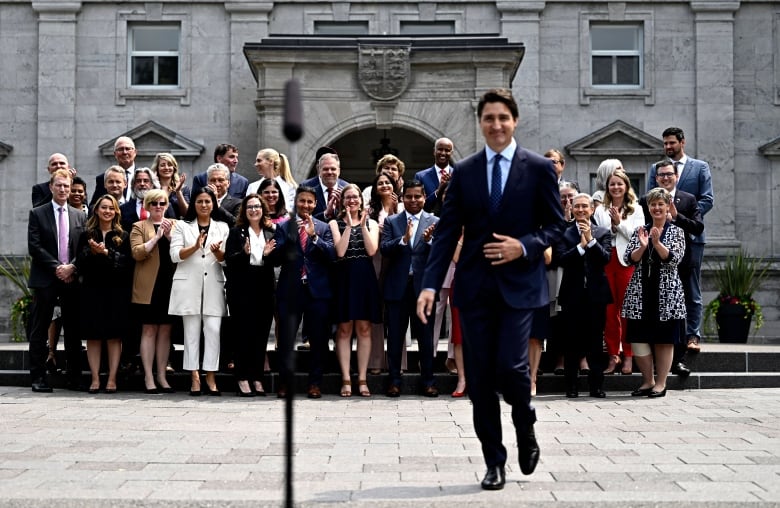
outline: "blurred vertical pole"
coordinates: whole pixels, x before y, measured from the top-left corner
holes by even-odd
[[[282,339],[282,363],[284,371],[284,384],[286,388],[285,413],[285,453],[286,457],[285,478],[285,507],[293,508],[293,402],[295,387],[293,348],[296,332],[296,314],[280,317],[288,321],[287,332]],[[302,107],[299,81],[292,79],[285,84],[284,97],[284,117],[283,132],[285,137],[291,144],[297,142],[303,135]],[[286,261],[294,266],[297,253],[296,245],[299,240],[295,221],[291,219],[288,223],[288,235],[287,242],[289,259]],[[299,286],[295,283],[294,276],[290,276],[287,294],[290,301],[287,309],[299,305],[300,298],[295,297],[293,304],[293,291]]]

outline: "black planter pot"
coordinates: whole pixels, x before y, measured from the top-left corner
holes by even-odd
[[[746,343],[749,335],[750,327],[752,320],[752,314],[748,314],[744,306],[740,304],[722,304],[720,306],[716,315],[716,320],[718,327],[718,335],[721,343]]]

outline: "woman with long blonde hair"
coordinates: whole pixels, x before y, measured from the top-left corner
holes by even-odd
[[[637,228],[644,225],[645,220],[643,211],[639,205],[627,174],[621,169],[616,169],[606,179],[606,189],[603,202],[594,212],[595,222],[600,226],[610,228],[612,235],[612,249],[610,261],[604,268],[613,297],[613,303],[608,304],[604,334],[608,354],[610,358],[605,374],[613,374],[621,362],[619,354],[622,347],[623,355],[623,366],[621,372],[625,374],[631,374],[633,370],[631,345],[626,341],[626,320],[620,316],[625,292],[634,270],[633,266],[626,261],[624,255],[630,239]]]

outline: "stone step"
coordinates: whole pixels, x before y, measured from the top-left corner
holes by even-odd
[[[766,387],[780,387],[780,346],[764,344],[721,344],[705,343],[701,353],[688,355],[686,360],[693,373],[686,379],[670,376],[668,385],[670,389],[757,388]],[[10,343],[0,345],[0,385],[15,386],[29,386],[29,357],[26,343]],[[553,374],[550,361],[543,358],[542,367],[546,372],[538,378],[538,394],[559,394],[565,391],[563,376]],[[610,375],[605,378],[605,391],[615,393],[631,392],[641,381],[640,375],[636,372],[632,375]],[[437,384],[442,394],[448,394],[453,391],[457,382],[457,376],[447,373],[443,366],[446,359],[446,349],[440,348],[435,363]],[[334,352],[330,351],[326,361],[324,381],[322,387],[324,393],[335,394],[340,390],[341,381]],[[189,373],[181,370],[182,345],[177,345],[171,361],[176,372],[169,376],[169,381],[178,391],[189,392]],[[404,394],[415,394],[419,383],[418,362],[418,352],[414,346],[408,350],[408,361],[409,371],[404,374]],[[296,362],[295,391],[304,394],[307,387],[308,351],[295,351]],[[140,372],[122,374],[118,382],[121,391],[143,391],[143,378]],[[277,352],[270,347],[268,352],[272,371],[267,374],[264,384],[268,392],[275,392],[279,384],[279,377],[276,372]],[[376,394],[383,394],[386,388],[387,378],[386,374],[368,376],[369,389]],[[229,393],[235,389],[232,373],[220,372],[217,376],[219,387]],[[55,388],[64,386],[63,375],[53,375],[50,380]],[[580,375],[580,391],[587,394],[587,378]],[[64,351],[60,350],[58,356],[60,364],[64,365]],[[353,375],[353,392],[357,391],[357,376]],[[88,382],[90,376],[84,371],[83,382]],[[86,366],[86,356],[82,359]]]

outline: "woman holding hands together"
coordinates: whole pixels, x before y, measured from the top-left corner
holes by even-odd
[[[226,313],[225,292],[224,288],[225,278],[222,266],[224,262],[224,244],[229,232],[228,224],[217,219],[221,217],[215,193],[208,187],[203,187],[193,196],[183,223],[175,229],[171,239],[170,253],[172,261],[178,264],[174,275],[169,308],[169,314],[182,316],[184,332],[184,348],[183,369],[191,371],[191,386],[190,395],[201,395],[200,370],[200,335],[203,328],[204,342],[203,368],[205,372],[209,395],[222,395],[217,387],[215,376],[219,363],[221,319]]]
[[[624,261],[637,265],[626,291],[622,313],[628,322],[627,336],[632,345],[637,364],[642,372],[643,382],[631,395],[635,396],[662,397],[666,395],[666,380],[672,364],[674,344],[684,338],[686,311],[682,284],[676,268],[685,254],[685,234],[682,229],[670,222],[667,217],[672,198],[669,192],[659,187],[648,192],[646,198],[651,217],[650,223],[637,229],[627,245]],[[655,370],[653,363],[653,352],[655,356]]]
[[[267,205],[257,193],[247,194],[243,200],[235,227],[230,230],[225,249],[227,268],[226,296],[231,317],[239,334],[236,338],[235,372],[238,386],[238,395],[246,397],[257,395],[266,396],[262,382],[263,376],[263,366],[274,309],[274,267],[265,259],[275,248],[275,226],[271,221]]]
[[[338,325],[336,340],[337,355],[342,373],[341,397],[348,397],[352,394],[350,374],[351,338],[354,327],[357,338],[358,388],[361,396],[369,398],[371,394],[367,386],[367,369],[371,347],[371,323],[381,323],[379,286],[372,259],[378,248],[379,240],[379,228],[377,222],[369,218],[359,187],[351,183],[342,189],[342,209],[338,219],[329,222],[337,257],[336,265],[335,303],[336,321]]]

